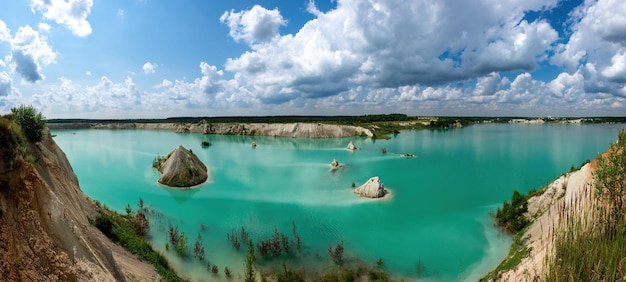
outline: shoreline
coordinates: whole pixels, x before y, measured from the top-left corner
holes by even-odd
[[[305,138],[333,138],[356,137],[374,137],[374,135],[370,130],[360,126],[318,123],[305,123],[301,122],[289,123],[195,123],[186,122],[188,123],[48,123],[47,125],[51,130],[60,129],[132,129],[163,130],[172,131],[178,133],[194,133],[228,135],[261,136],[278,137]]]

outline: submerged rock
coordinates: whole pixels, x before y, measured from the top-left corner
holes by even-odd
[[[347,149],[350,150],[358,150],[358,148],[354,145],[352,141],[351,140],[347,146]]]
[[[362,197],[373,198],[380,198],[385,196],[388,192],[384,187],[383,183],[380,182],[379,177],[376,176],[371,178],[361,186],[353,190],[354,193]]]
[[[159,183],[173,187],[191,187],[202,183],[206,181],[208,177],[208,169],[193,152],[184,148],[183,146],[180,146],[171,152],[166,156],[155,161],[153,165],[162,174],[158,181]]]

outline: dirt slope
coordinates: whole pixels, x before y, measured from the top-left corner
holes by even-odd
[[[78,181],[65,155],[52,139],[47,129],[43,141],[36,144],[30,144],[26,150],[37,160],[33,163],[24,160],[24,153],[20,153],[15,142],[9,136],[10,132],[0,127],[0,139],[2,143],[0,155],[0,281],[125,281],[129,279],[143,281],[159,278],[151,266],[137,260],[130,254],[111,242],[94,227],[89,224],[88,218],[95,215],[92,202],[79,188]]]

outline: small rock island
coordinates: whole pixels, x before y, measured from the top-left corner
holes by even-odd
[[[208,177],[208,169],[192,151],[187,149],[182,146],[180,146],[167,155],[154,161],[153,166],[162,174],[158,181],[160,183],[172,187],[191,187],[205,182]]]
[[[358,148],[354,145],[352,141],[350,141],[346,148],[347,150],[356,151],[354,150],[359,150],[359,148]]]
[[[366,182],[364,184],[353,190],[354,193],[362,197],[371,198],[382,198],[390,192],[385,189],[383,183],[381,183],[378,176],[376,176],[371,178]]]

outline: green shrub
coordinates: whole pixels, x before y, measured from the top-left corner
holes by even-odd
[[[511,201],[504,201],[502,208],[498,207],[496,214],[496,220],[499,226],[512,233],[516,233],[523,229],[529,222],[524,215],[527,210],[527,197],[521,194],[516,190],[513,193]]]
[[[127,219],[122,215],[110,210],[105,207],[96,205],[96,209],[98,214],[94,219],[90,219],[90,223],[99,229],[105,235],[114,242],[120,245],[143,260],[150,262],[154,267],[164,281],[184,281],[171,269],[167,260],[162,254],[154,250],[150,244],[139,234],[133,219]]]
[[[45,117],[32,106],[19,105],[21,106],[11,109],[12,113],[12,119],[15,123],[19,125],[25,137],[30,141],[35,143],[41,141],[43,137],[43,130],[46,126],[46,122]]]

